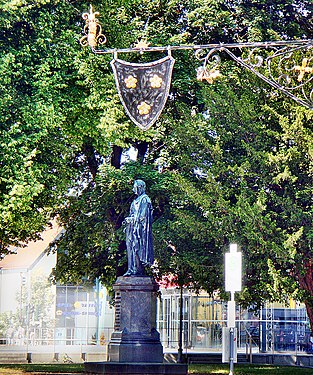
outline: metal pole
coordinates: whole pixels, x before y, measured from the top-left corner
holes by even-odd
[[[178,354],[177,361],[178,363],[182,363],[183,362],[182,349],[182,337],[183,319],[183,288],[181,285],[180,290],[180,301],[179,320],[179,329],[178,348]]]
[[[96,281],[96,303],[95,307],[96,319],[96,338],[95,336],[96,341],[96,345],[100,345],[99,328],[100,308],[100,300],[99,296],[100,290],[99,279],[97,276]]]
[[[249,349],[250,359],[250,363],[254,362],[253,361],[252,354],[252,337],[250,334],[249,341]]]
[[[308,45],[312,44],[312,39],[307,39],[303,40],[282,41],[260,42],[233,43],[221,43],[198,45],[163,46],[138,48],[137,47],[129,48],[113,49],[109,49],[99,50],[91,46],[92,52],[96,54],[108,54],[127,53],[150,52],[159,52],[171,50],[171,51],[186,50],[190,50],[213,49],[221,51],[225,49],[248,48],[259,48],[280,47],[289,46],[287,45],[296,46]]]
[[[248,332],[247,328],[245,328],[246,332],[246,341],[245,345],[246,351],[246,359],[248,362],[249,354],[248,356],[249,345],[248,340],[249,342]]]
[[[229,375],[233,375],[234,367],[234,329],[232,326],[230,329],[230,370]]]
[[[230,370],[229,375],[233,375],[234,371],[234,331],[235,327],[234,326],[230,326]],[[234,301],[235,299],[235,294],[232,290],[231,292],[231,301]]]

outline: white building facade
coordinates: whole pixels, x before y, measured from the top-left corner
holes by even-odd
[[[0,261],[0,344],[7,345],[34,347],[45,346],[61,347],[59,346],[106,345],[113,327],[114,311],[105,288],[98,282],[93,286],[52,285],[50,281],[50,275],[57,262],[57,255],[46,251],[52,241],[60,235],[62,229],[55,224],[42,234],[42,239],[35,242],[31,241],[24,247],[12,249],[10,254]]]

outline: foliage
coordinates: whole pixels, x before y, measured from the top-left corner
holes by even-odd
[[[223,187],[223,194],[227,193],[229,204],[228,219],[225,223],[229,237],[233,236],[234,240],[241,245],[245,262],[244,290],[240,298],[241,302],[246,305],[261,305],[265,300],[288,301],[290,297],[307,300],[312,291],[308,286],[304,297],[300,278],[311,273],[305,271],[307,266],[304,259],[311,259],[312,213],[312,202],[311,198],[312,184],[312,132],[310,125],[311,111],[286,102],[283,109],[272,100],[270,107],[266,102],[266,92],[261,82],[256,81],[254,90],[251,86],[252,80],[246,76],[236,77],[236,84],[241,86],[240,95],[234,95],[231,76],[226,89],[222,84],[214,86],[204,99],[207,103],[209,118],[214,123],[218,148],[220,157],[210,169]],[[254,97],[248,94],[253,90],[258,92]],[[214,103],[210,100],[214,94]],[[233,134],[231,141],[228,134]]]
[[[109,165],[104,165],[99,168],[99,173],[94,183],[81,194],[70,197],[70,204],[60,212],[60,218],[65,224],[65,232],[55,245],[58,252],[58,266],[54,274],[55,278],[75,282],[83,280],[93,281],[95,277],[99,277],[104,283],[111,285],[115,280],[117,275],[126,272],[125,256],[126,248],[122,223],[125,216],[127,216],[132,195],[131,191],[134,179],[143,178],[150,188],[151,197],[154,203],[155,218],[161,215],[165,208],[164,198],[170,182],[167,174],[160,174],[149,165],[143,166],[138,163],[127,163],[123,169],[118,169]],[[71,268],[67,267],[70,262]],[[75,221],[71,220],[75,216]],[[91,228],[87,232],[86,228]]]
[[[48,374],[53,373],[57,374],[58,373],[62,374],[66,373],[70,374],[71,373],[84,373],[84,364],[0,364],[0,374],[8,374],[10,370],[10,374],[14,374],[18,375],[36,372]]]
[[[1,94],[0,111],[1,162],[0,197],[0,234],[1,252],[4,253],[8,246],[38,236],[45,226],[60,197],[68,187],[72,186],[72,166],[67,159],[76,153],[76,147],[67,147],[72,144],[69,134],[62,131],[68,117],[64,115],[64,107],[68,108],[68,116],[80,116],[74,109],[79,107],[77,101],[76,88],[71,85],[77,77],[72,66],[74,62],[65,58],[76,43],[72,38],[68,41],[69,31],[63,28],[63,22],[73,23],[75,19],[64,4],[41,1],[35,4],[28,2],[2,2],[3,11],[0,20],[1,59],[0,64],[0,90]],[[61,43],[54,44],[58,38]]]

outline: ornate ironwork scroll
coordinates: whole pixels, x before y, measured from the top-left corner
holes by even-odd
[[[170,55],[154,62],[141,64],[137,63],[132,63],[117,59],[112,60],[111,64],[114,74],[118,92],[123,105],[130,119],[141,129],[146,130],[150,128],[158,119],[164,107],[168,97],[171,81],[173,66],[175,61]]]
[[[215,49],[211,49],[208,54],[203,57],[202,54],[203,50],[198,50],[195,52],[195,56],[199,61],[203,61],[203,65],[201,66],[196,70],[197,74],[197,80],[202,81],[206,81],[209,83],[213,83],[217,78],[221,76],[220,70],[218,68],[221,62],[220,56],[214,52],[216,52],[216,50]]]
[[[274,47],[270,46],[262,49],[258,48],[251,48],[246,55],[237,56],[227,48],[223,49],[232,59],[252,72],[273,87],[279,90],[300,104],[313,109],[313,42],[308,40],[306,44],[290,46]]]
[[[80,40],[81,45],[85,47],[85,46],[89,46],[93,48],[95,48],[98,44],[102,44],[106,43],[106,39],[105,35],[102,34],[102,28],[97,19],[96,16],[99,15],[99,12],[93,12],[93,9],[91,4],[90,6],[90,13],[83,13],[82,18],[87,21],[86,22],[84,29],[85,36],[83,36]]]

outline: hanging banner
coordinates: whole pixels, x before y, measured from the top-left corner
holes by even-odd
[[[141,129],[146,130],[150,128],[158,119],[164,107],[168,97],[171,82],[172,72],[175,61],[170,55],[164,58],[150,63],[132,63],[117,59],[111,60],[111,65],[114,73],[117,89],[122,103],[130,119]]]

